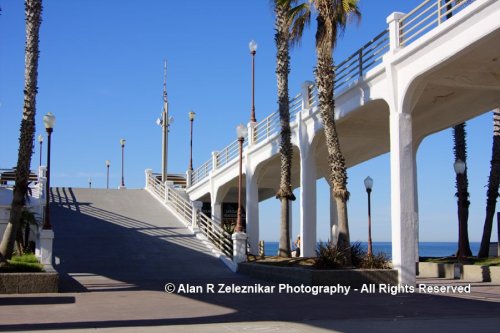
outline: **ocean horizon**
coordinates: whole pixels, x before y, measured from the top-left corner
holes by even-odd
[[[454,255],[457,250],[458,246],[457,242],[419,242],[419,257],[442,257]],[[373,242],[373,249],[374,253],[382,252],[386,254],[387,256],[392,257],[392,242]],[[264,242],[265,256],[272,256],[277,255],[278,252],[279,242]],[[480,242],[470,242],[470,247],[473,255],[477,255],[480,246]],[[360,242],[363,247],[367,249],[367,242]]]

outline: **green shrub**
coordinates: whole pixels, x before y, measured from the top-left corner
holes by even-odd
[[[318,269],[334,269],[346,267],[348,265],[347,258],[347,254],[349,249],[341,249],[337,246],[330,242],[320,242],[316,251],[317,257],[315,262],[314,267]]]
[[[331,269],[348,268],[354,266],[355,268],[376,269],[390,269],[390,262],[387,256],[382,252],[368,256],[360,242],[353,243],[348,249],[342,249],[330,242],[325,242],[327,243],[320,242],[316,251],[317,256],[314,267],[318,269]],[[351,264],[348,263],[348,257],[347,255],[350,251]]]
[[[43,265],[41,265],[37,259],[34,254],[25,254],[21,256],[13,256],[11,260],[8,260],[8,263],[0,268],[0,272],[6,273],[13,272],[39,272],[43,271]]]
[[[372,254],[371,256],[365,255],[360,266],[360,268],[371,269],[389,269],[391,268],[390,261],[386,254],[381,252],[380,252],[376,254]]]

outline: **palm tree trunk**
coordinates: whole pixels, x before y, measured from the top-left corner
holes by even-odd
[[[346,249],[350,247],[350,240],[348,223],[347,202],[349,195],[347,188],[347,173],[345,164],[345,160],[341,151],[339,139],[334,118],[335,101],[333,92],[334,86],[334,70],[332,54],[332,48],[333,44],[331,38],[327,38],[332,34],[336,35],[336,31],[327,31],[327,25],[325,25],[325,15],[322,11],[322,7],[318,7],[318,29],[316,36],[317,65],[315,69],[316,83],[317,84],[319,105],[321,118],[323,123],[328,153],[328,158],[329,172],[328,176],[329,182],[334,185],[331,188],[337,205],[339,234],[338,239],[338,247],[341,249]],[[329,29],[334,29],[331,25]],[[350,263],[350,255],[348,260]]]
[[[291,182],[292,152],[290,122],[288,86],[288,76],[290,71],[289,62],[289,26],[287,18],[287,14],[290,8],[290,4],[288,3],[281,5],[275,4],[276,19],[275,26],[276,31],[275,36],[275,41],[277,48],[277,63],[276,68],[278,95],[279,112],[281,129],[280,134],[281,138],[280,147],[281,171],[280,176],[280,187],[276,196],[281,202],[281,214],[280,233],[279,256],[284,257],[290,257],[291,253],[290,242],[290,209],[289,200],[295,200],[292,190]]]
[[[488,257],[489,253],[489,248],[495,211],[499,188],[500,174],[500,108],[493,111],[494,132],[493,137],[493,143],[491,164],[487,194],[486,215],[481,243],[478,257],[483,258]]]
[[[470,247],[468,233],[468,225],[469,207],[470,203],[469,198],[468,187],[467,166],[463,174],[456,174],[456,184],[458,200],[457,202],[458,208],[459,233],[458,252],[459,256],[471,256],[472,254]],[[461,160],[466,164],[467,155],[465,123],[462,123],[453,127],[454,149],[455,160]]]
[[[42,0],[25,0],[26,27],[25,70],[24,105],[20,132],[18,158],[15,185],[13,193],[13,197],[9,221],[0,244],[0,262],[4,262],[12,257],[14,245],[20,224],[22,212],[27,192],[33,146],[35,127],[36,101],[39,51],[39,29],[41,21],[42,4]]]

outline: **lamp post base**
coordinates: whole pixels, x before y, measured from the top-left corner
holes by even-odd
[[[121,185],[117,188],[120,189],[126,189],[126,186],[121,186]]]
[[[243,262],[245,262],[247,259],[246,251],[247,237],[246,233],[242,232],[235,232],[232,234],[233,246],[233,262],[236,264]]]

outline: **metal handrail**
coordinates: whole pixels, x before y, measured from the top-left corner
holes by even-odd
[[[404,47],[431,29],[432,26],[442,24],[442,17],[450,13],[455,13],[476,0],[467,0],[456,3],[456,0],[436,0],[425,0],[402,18],[398,23],[399,35],[399,45]],[[338,93],[342,87],[348,86],[363,77],[367,71],[381,63],[390,46],[389,29],[385,29],[371,40],[349,56],[335,67],[334,92]],[[254,131],[253,143],[258,143],[278,133],[280,129],[279,116],[278,112],[274,112],[256,125]],[[216,168],[221,167],[238,156],[236,146],[236,140],[217,154]],[[301,109],[302,94],[298,93],[290,102],[290,122],[295,121],[297,114]],[[193,185],[199,182],[209,175],[201,166],[193,172]],[[318,106],[317,89],[310,89],[309,104],[310,108]],[[452,9],[446,9],[447,4],[454,4]],[[212,161],[208,160],[204,165]],[[244,140],[246,145],[248,140]]]
[[[445,17],[449,14],[455,14],[476,0],[469,0],[457,2],[456,0],[426,0],[402,17],[399,23],[399,45],[404,46],[408,45],[419,37],[423,35],[444,22],[443,17]],[[450,9],[446,8],[451,5]]]
[[[177,214],[187,226],[195,227],[193,224],[193,211],[196,211],[193,208],[192,202],[182,196],[174,186],[167,186],[154,176],[148,174],[147,181],[147,186],[156,197],[162,202],[166,202]],[[231,234],[226,231],[213,220],[198,210],[196,214],[196,224],[204,236],[217,248],[223,253],[230,258],[232,258],[233,250],[233,246]]]

